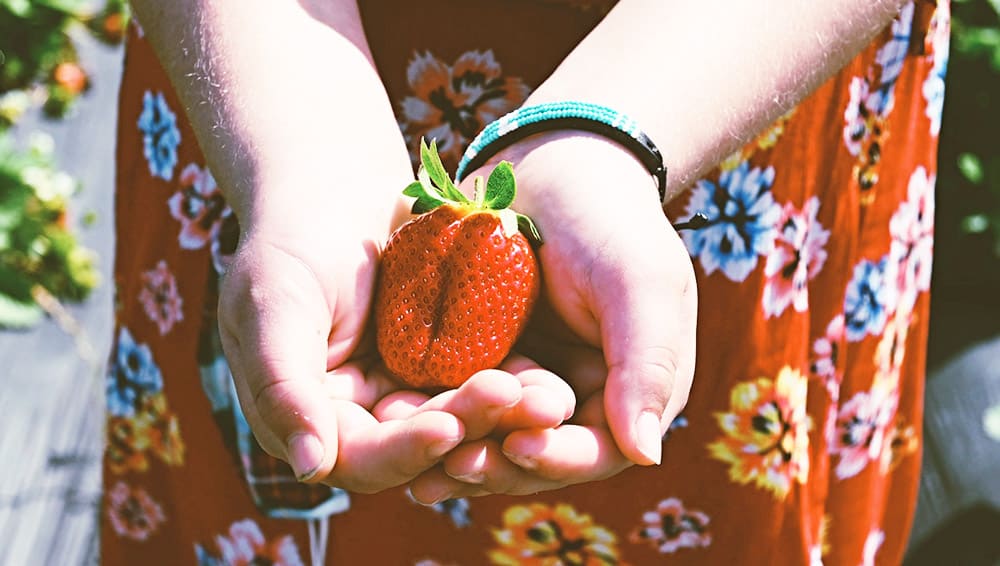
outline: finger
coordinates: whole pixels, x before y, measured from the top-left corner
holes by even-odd
[[[430,398],[428,395],[420,392],[408,390],[401,390],[389,394],[379,401],[372,410],[372,414],[378,421],[383,422],[393,420],[404,420],[419,412],[421,408]]]
[[[491,438],[461,445],[445,457],[442,467],[445,473],[451,478],[460,482],[459,489],[451,488],[456,493],[466,493],[477,490],[497,494],[524,495],[547,491],[564,487],[566,483],[540,477],[514,464],[503,453],[499,443]]]
[[[608,428],[605,412],[604,394],[604,390],[600,389],[584,401],[572,423],[585,426],[594,427]]]
[[[438,463],[441,457],[460,443],[464,435],[463,425],[455,416],[444,412],[430,411],[417,414],[407,419],[378,423],[360,406],[337,401],[339,411],[343,416],[340,456],[331,476],[325,479],[325,483],[360,493],[374,493],[406,483]]]
[[[536,385],[529,385],[522,388],[520,401],[502,414],[492,434],[502,436],[514,430],[540,428],[553,428],[564,422],[572,413],[572,407],[568,408],[563,400],[554,395],[550,388]]]
[[[664,246],[673,246],[672,262],[663,263],[639,257],[631,258],[639,266],[634,272],[645,274],[641,278],[629,273],[594,282],[601,292],[597,299],[598,311],[601,322],[602,342],[608,366],[608,375],[605,387],[605,408],[608,425],[622,452],[633,462],[643,465],[659,464],[662,456],[662,435],[669,422],[665,422],[664,416],[676,384],[683,358],[694,356],[695,321],[691,313],[697,308],[691,263],[676,233],[669,231]]]
[[[512,432],[504,441],[502,447],[503,453],[509,460],[538,477],[567,485],[603,479],[617,474],[633,464],[619,450],[611,433],[606,429],[599,427],[588,427],[576,425],[564,425],[555,429],[550,429]]]
[[[411,481],[408,487],[411,498],[419,504],[430,506],[451,499],[466,497],[475,497],[492,494],[476,485],[468,484],[452,478],[446,474],[439,465],[428,470]]]
[[[492,432],[496,427],[502,416],[521,400],[522,390],[520,382],[512,375],[504,371],[492,369],[478,372],[458,388],[440,393],[413,409],[413,414],[429,411],[445,411],[454,415],[462,421],[465,427],[465,439],[470,440],[480,438]],[[406,404],[411,404],[420,397],[410,395],[392,394],[377,405],[375,411],[377,415],[406,414]]]
[[[379,367],[359,360],[346,363],[334,368],[327,372],[322,381],[326,396],[332,399],[347,400],[369,409],[373,407],[376,402],[392,391],[399,388],[397,383],[393,380]]]
[[[517,354],[513,354],[507,358],[500,368],[512,374],[526,388],[533,386],[539,387],[549,392],[552,398],[561,402],[565,409],[562,418],[569,419],[575,410],[576,400],[576,394],[571,386],[557,374],[544,368],[533,360]]]
[[[544,369],[532,360],[520,355],[514,354],[507,358],[500,368],[511,373],[522,384],[521,401],[502,416],[494,432],[498,435],[504,435],[512,430],[534,428],[552,428],[570,418],[575,410],[576,398],[572,388],[566,382],[550,371]]]
[[[300,480],[307,481],[330,472],[337,458],[337,430],[335,417],[323,392],[321,382],[327,367],[327,338],[330,327],[329,313],[315,307],[326,303],[321,289],[307,268],[294,261],[282,263],[283,275],[280,279],[262,280],[249,274],[272,272],[273,265],[245,265],[258,259],[238,256],[236,270],[224,280],[219,306],[220,336],[225,354],[230,364],[241,404],[256,435],[269,453],[288,462]]]

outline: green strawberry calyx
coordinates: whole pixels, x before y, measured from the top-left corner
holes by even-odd
[[[474,177],[474,196],[471,200],[459,190],[445,169],[436,148],[436,142],[432,140],[429,146],[422,138],[420,145],[421,166],[418,171],[418,179],[404,189],[403,194],[416,199],[410,211],[415,214],[422,214],[446,204],[463,208],[476,212],[492,212],[498,216],[508,237],[520,230],[533,245],[541,245],[542,239],[535,223],[527,216],[516,212],[510,208],[516,194],[516,184],[512,163],[503,160],[492,170],[484,184],[482,176]]]

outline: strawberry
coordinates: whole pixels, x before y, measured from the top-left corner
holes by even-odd
[[[475,195],[472,201],[459,191],[445,171],[434,145],[421,142],[421,164],[417,181],[406,187],[403,194],[416,198],[411,212],[419,215],[393,232],[383,253],[376,291],[374,318],[377,346],[387,368],[410,387],[421,388],[456,387],[480,370],[496,367],[509,353],[528,318],[540,287],[539,267],[531,243],[541,244],[539,233],[530,219],[508,208],[517,192],[511,163],[502,161],[490,174],[484,188],[482,177],[475,178]]]

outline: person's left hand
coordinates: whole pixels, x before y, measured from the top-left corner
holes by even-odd
[[[662,212],[651,177],[625,149],[598,137],[572,131],[533,137],[514,145],[490,162],[508,159],[514,163],[520,195],[514,207],[535,219],[546,242],[539,249],[545,292],[517,349],[549,371],[567,380],[582,403],[572,421],[557,427],[514,430],[504,437],[495,435],[461,445],[446,456],[442,465],[428,470],[409,484],[415,499],[427,503],[447,498],[495,493],[526,494],[609,477],[634,464],[649,465],[661,462],[662,435],[685,404],[693,377],[697,302],[693,266],[684,245]],[[467,178],[489,174],[486,167]]]

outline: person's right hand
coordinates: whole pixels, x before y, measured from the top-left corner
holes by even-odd
[[[364,408],[392,385],[386,380],[366,379],[367,364],[360,343],[372,287],[378,250],[375,240],[356,236],[364,230],[357,226],[314,232],[310,237],[296,227],[296,219],[288,218],[289,225],[278,228],[266,225],[242,234],[240,244],[224,278],[219,301],[219,325],[223,347],[233,375],[240,403],[254,436],[266,452],[289,463],[301,481],[327,480],[336,464],[339,477],[329,479],[349,489],[367,475],[369,490],[395,481],[378,469],[416,470],[433,462],[437,448],[445,452],[464,437],[463,425],[452,414],[436,413],[389,427],[377,427]],[[374,451],[364,460],[371,469],[352,471],[359,476],[341,473],[339,464],[357,450],[371,450],[376,444],[395,442],[402,449],[392,452]],[[333,401],[327,391],[331,381],[342,382],[341,375],[361,385],[353,394],[353,401]],[[397,458],[390,466],[383,458]]]
[[[240,244],[223,280],[219,305],[220,334],[242,407],[253,434],[266,452],[289,463],[301,481],[320,482],[357,492],[371,493],[402,485],[440,462],[441,457],[465,440],[482,438],[497,428],[555,426],[574,411],[571,392],[564,402],[553,405],[539,385],[507,371],[492,370],[478,374],[460,387],[432,397],[403,389],[386,373],[365,330],[381,246],[394,222],[376,223],[367,213],[324,223],[310,220],[311,212],[302,210],[287,221],[260,221],[242,234]],[[399,403],[420,408],[403,417],[387,417]],[[568,389],[558,380],[545,386],[559,388],[564,397]]]

